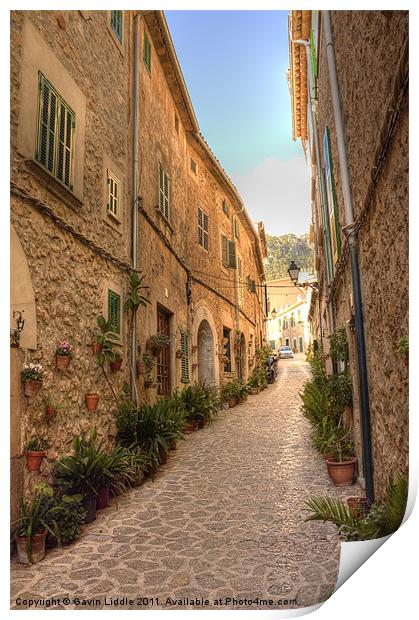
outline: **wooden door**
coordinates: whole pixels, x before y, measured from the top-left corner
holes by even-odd
[[[169,396],[171,391],[170,368],[170,347],[163,348],[157,357],[157,394],[162,395]],[[170,315],[162,308],[158,306],[157,311],[157,333],[161,333],[170,337],[170,330],[169,319]]]

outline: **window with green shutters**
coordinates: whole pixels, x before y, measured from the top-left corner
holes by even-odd
[[[208,250],[209,221],[208,216],[199,206],[198,209],[198,243],[206,250]]]
[[[159,181],[159,209],[166,219],[169,221],[170,213],[170,182],[169,178],[167,174],[164,170],[160,162],[158,167]]]
[[[108,320],[110,323],[110,330],[116,334],[121,334],[121,316],[120,318],[121,300],[120,295],[119,295],[110,289],[108,291]]]
[[[120,219],[120,198],[121,184],[118,178],[108,169],[107,174],[108,198],[107,204],[107,208],[108,214],[112,216],[119,221]]]
[[[222,203],[222,207],[224,214],[228,216],[229,214],[229,206],[225,199],[224,201],[223,199]]]
[[[122,44],[122,11],[118,10],[112,10],[111,13],[111,26],[115,33],[120,43]]]
[[[73,157],[75,122],[75,114],[44,76],[39,72],[39,101],[38,124],[38,135],[36,155],[37,161],[51,173],[57,179],[71,190],[73,189]]]
[[[335,187],[333,165],[331,150],[330,135],[329,128],[326,126],[324,134],[323,149],[324,147],[326,194],[329,215],[331,243],[332,249],[332,253],[333,263],[335,264],[339,258],[341,253],[341,248],[340,229],[338,208]]]
[[[181,350],[182,354],[181,367],[181,382],[186,384],[190,382],[189,373],[189,335],[187,331],[181,329]]]
[[[237,217],[234,217],[233,224],[234,230],[234,234],[235,238],[239,239],[240,237],[239,223]]]
[[[144,38],[143,55],[143,59],[149,73],[151,74],[151,44],[146,32],[144,32]]]

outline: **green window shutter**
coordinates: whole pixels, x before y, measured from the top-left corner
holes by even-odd
[[[228,240],[226,236],[222,235],[221,236],[221,243],[222,257],[222,261],[223,265],[228,266]]]
[[[143,55],[143,59],[149,73],[151,73],[151,44],[148,37],[146,32],[144,32],[144,38]]]
[[[237,262],[236,255],[235,242],[229,240],[228,243],[228,267],[234,269],[238,268],[237,267]]]
[[[109,289],[108,292],[108,320],[110,323],[110,330],[116,334],[120,334],[121,330],[120,312],[121,306],[121,300],[120,295]]]
[[[38,136],[36,159],[42,165],[61,182],[72,190],[72,176],[74,141],[75,125],[75,114],[62,99],[44,76],[39,72],[39,103]]]
[[[159,162],[159,208],[161,212],[167,220],[169,220],[170,212],[170,180],[167,174],[164,170],[161,164]]]
[[[121,44],[122,42],[122,11],[114,10],[112,11],[111,12],[111,26]]]
[[[114,217],[119,220],[120,218],[120,189],[121,185],[119,180],[109,169],[107,172],[108,194],[107,207],[108,213]]]
[[[235,238],[239,239],[240,237],[239,225],[237,217],[234,217],[233,223],[234,233]]]
[[[209,222],[208,215],[198,206],[198,242],[204,249],[208,250],[208,228]]]
[[[334,179],[332,155],[331,153],[330,134],[329,128],[326,126],[324,134],[324,140],[323,144],[324,150],[326,185],[326,192],[328,204],[330,225],[330,230],[332,242],[333,261],[335,264],[341,253],[341,244],[340,233],[339,216],[337,202]]]
[[[190,380],[189,375],[189,335],[187,331],[181,329],[181,350],[182,354],[181,367],[181,383],[189,383]]]
[[[323,197],[323,205],[322,203],[321,208],[323,223],[323,234],[325,242],[325,248],[326,262],[327,270],[326,270],[328,282],[329,284],[333,279],[334,271],[333,264],[331,243],[330,230],[330,225],[328,213],[328,208],[326,188],[325,172],[323,168],[321,168],[320,173],[320,180],[322,191],[321,193]]]
[[[222,208],[224,213],[228,216],[229,214],[229,208],[228,204],[224,199],[222,202]]]

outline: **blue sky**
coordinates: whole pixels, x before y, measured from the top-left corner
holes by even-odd
[[[288,65],[287,11],[165,11],[167,20],[201,130],[211,147],[239,190],[253,219],[265,221],[268,233],[274,234],[307,232],[309,213],[308,190],[308,175],[300,142],[292,142],[290,100],[286,76]]]

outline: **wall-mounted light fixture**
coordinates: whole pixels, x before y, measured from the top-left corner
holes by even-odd
[[[20,334],[24,327],[25,321],[22,316],[24,311],[18,311],[14,310],[13,313],[13,318],[16,324],[16,328],[10,330],[10,346],[14,348],[18,348],[20,341]]]

